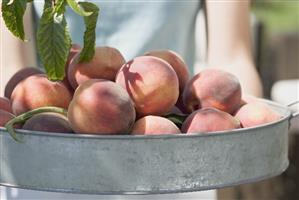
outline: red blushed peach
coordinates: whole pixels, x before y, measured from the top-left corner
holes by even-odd
[[[18,71],[10,78],[5,87],[4,96],[10,99],[11,97],[12,92],[19,82],[20,82],[26,78],[32,75],[37,74],[43,74],[45,73],[41,70],[37,68],[33,67],[26,67],[28,68],[24,68]]]
[[[69,65],[76,56],[78,54],[80,54],[81,48],[81,46],[77,44],[72,44],[72,46],[69,53],[66,65],[65,66],[65,77],[62,81],[63,85],[64,83],[65,85],[70,91],[72,94],[74,91],[74,90],[70,83],[69,83],[67,75],[68,75],[68,71]]]
[[[5,97],[0,97],[0,110],[4,110],[8,112],[12,113],[11,103],[9,99]]]
[[[251,95],[245,94],[242,96],[242,101],[244,104],[243,105],[247,104],[248,103],[258,102],[259,101],[257,97]]]
[[[149,115],[139,119],[140,120],[137,120],[133,127],[132,133],[130,134],[137,135],[150,135],[169,134],[178,134],[181,132],[180,131],[176,125],[171,121],[165,118],[158,116],[153,116]]]
[[[175,72],[169,64],[161,59],[155,57],[149,56],[142,56],[133,59],[121,67],[116,77],[116,83],[120,85],[125,88],[134,102],[135,106],[137,112],[140,117],[147,115],[162,115],[167,113],[176,102],[178,98],[179,92],[179,85],[177,76]]]
[[[245,94],[243,94],[241,100],[241,102],[237,110],[232,113],[231,113],[234,117],[235,115],[240,108],[248,103],[258,102],[259,101],[257,97],[251,95]]]
[[[236,112],[235,116],[241,123],[241,124],[244,128],[247,127],[252,127],[268,123],[274,122],[280,119],[281,117],[278,113],[266,104],[261,102],[251,102],[244,105]]]
[[[12,108],[14,114],[18,115],[33,109],[46,106],[54,106],[63,108],[67,109],[72,97],[72,95],[66,86],[59,81],[53,82],[48,79],[46,75],[40,74],[38,75],[34,75],[30,76],[18,84],[13,91],[11,96]]]
[[[162,59],[171,65],[171,66],[175,71],[178,77],[179,83],[179,88],[180,94],[182,94],[185,87],[189,79],[190,75],[188,68],[186,64],[182,58],[179,54],[173,51],[169,50],[157,50],[155,51],[151,51],[146,53],[145,55],[148,56],[152,56],[157,57]],[[184,112],[186,112],[186,108],[185,110],[183,103],[182,96],[183,95],[179,95],[178,100],[176,104],[177,107]]]
[[[68,118],[72,128],[76,133],[97,134],[129,134],[135,121],[136,114],[133,103],[125,89],[111,81],[100,79],[90,79],[79,86],[75,92],[74,97],[68,109]]]
[[[4,110],[0,110],[0,127],[4,127],[6,123],[15,117],[14,115]]]
[[[81,46],[77,44],[72,44],[68,57],[67,62],[65,68],[66,66],[66,70],[65,71],[67,75],[67,73],[69,64],[71,63],[74,58],[75,58],[76,54],[80,53],[81,49]]]
[[[233,75],[227,72],[216,69],[207,69],[202,71],[193,77],[187,84],[183,93],[183,101],[186,108],[189,112],[202,108],[213,107],[226,112],[232,113],[238,109],[240,105],[241,101],[241,88],[240,83],[237,78]]]
[[[68,121],[67,117],[61,114],[56,113],[52,113],[48,112],[50,113],[43,113],[37,114],[32,117],[26,121],[22,128],[26,130],[41,131],[48,132],[67,133],[71,133],[73,132]]]
[[[227,113],[214,108],[205,108],[195,111],[190,115],[187,118],[184,122],[182,126],[182,132],[185,133],[199,133],[212,132],[230,130],[240,128],[240,122],[231,115]]]
[[[110,47],[97,47],[95,50],[95,54],[91,61],[87,63],[78,63],[78,61],[80,54],[77,54],[70,64],[68,70],[68,78],[69,82],[75,90],[77,86],[90,79],[105,79],[113,81],[115,80],[115,77],[118,71],[125,62],[125,60],[121,53],[117,49]]]
[[[157,51],[152,51],[145,53],[145,56],[152,56],[160,58],[169,63],[176,73],[178,77],[179,82],[179,86],[180,92],[183,92],[184,88],[186,84],[189,79],[189,71],[187,66],[181,56],[175,52],[170,50],[155,50]]]

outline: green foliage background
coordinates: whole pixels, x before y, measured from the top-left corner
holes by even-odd
[[[253,0],[252,6],[252,10],[258,19],[262,21],[267,28],[268,34],[273,34],[281,32],[295,32],[293,31],[299,32],[299,0]]]

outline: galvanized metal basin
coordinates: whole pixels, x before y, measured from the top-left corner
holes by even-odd
[[[288,167],[288,133],[289,121],[292,115],[288,108],[269,101],[266,102],[284,117],[276,122],[258,127],[206,134],[190,135],[136,136],[127,135],[117,136],[104,136],[60,134],[19,130],[17,135],[23,138],[23,143],[16,143],[4,129],[0,129],[0,185],[37,190],[93,194],[139,194],[172,193],[207,190],[257,181],[275,176],[283,172]]]

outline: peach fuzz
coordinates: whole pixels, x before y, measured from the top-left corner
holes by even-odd
[[[136,135],[150,135],[169,134],[178,134],[181,132],[180,131],[176,125],[171,121],[163,117],[157,116],[153,116],[150,115],[146,116],[137,120],[133,127],[131,134]]]
[[[81,48],[81,46],[77,44],[72,44],[68,57],[67,62],[65,66],[65,76],[63,80],[62,79],[62,83],[66,85],[66,86],[70,91],[72,94],[74,91],[74,90],[70,83],[69,84],[68,77],[68,71],[69,65],[73,60],[76,56],[78,54],[80,54]]]
[[[68,80],[72,87],[75,89],[81,84],[86,81],[90,79],[105,79],[113,81],[115,80],[115,77],[118,71],[125,62],[125,60],[121,53],[116,49],[112,47],[106,47],[96,47],[94,56],[91,61],[84,63],[78,63],[80,54],[76,54],[75,58],[71,62],[68,69]]]
[[[104,135],[113,134],[129,134],[134,123],[136,115],[133,103],[125,89],[111,81],[100,79],[90,79],[79,86],[75,92],[72,102],[70,104],[68,111],[68,118],[72,128],[76,133],[87,134],[100,134]]]
[[[240,122],[231,115],[227,113],[214,108],[204,108],[199,110],[195,111],[190,115],[187,118],[184,122],[182,126],[182,132],[185,133],[201,133],[212,132],[230,130],[236,129],[240,128]]]
[[[67,109],[72,97],[72,95],[65,85],[61,81],[53,82],[48,79],[46,75],[42,74],[37,74],[39,75],[34,75],[30,76],[18,84],[13,91],[11,98],[12,105],[12,109],[14,114],[18,115],[33,109],[46,106],[54,106],[63,108]]]
[[[26,78],[32,75],[39,74],[44,74],[44,72],[42,70],[35,67],[28,67],[21,69],[18,71],[10,78],[5,87],[4,96],[10,99],[11,97],[12,92],[19,82],[20,82]]]
[[[48,132],[67,133],[71,133],[73,132],[68,121],[67,117],[61,114],[48,112],[49,113],[43,113],[37,114],[32,117],[26,121],[22,128],[23,129],[27,130],[40,131]]]
[[[0,127],[4,127],[7,122],[15,117],[14,115],[4,110],[0,110]]]
[[[122,67],[119,71],[116,77],[116,83],[120,85],[127,90],[128,93],[135,104],[136,111],[140,117],[148,115],[162,115],[167,113],[175,104],[178,98],[179,94],[179,85],[177,76],[175,72],[169,64],[163,60],[152,56],[141,56],[135,58],[124,65]]]
[[[274,110],[271,107],[264,103],[260,102],[251,102],[244,105],[236,112],[235,116],[241,123],[242,127],[252,127],[277,121],[282,117]]]
[[[11,103],[9,99],[5,97],[0,97],[0,110],[4,110],[10,113],[12,113]]]
[[[216,108],[225,112],[232,113],[238,109],[241,103],[241,88],[240,83],[236,77],[232,74],[221,70],[215,69],[205,69],[193,77],[187,84],[184,91],[183,96],[183,101],[186,108],[189,112],[191,112],[201,108],[212,107]]]
[[[145,53],[145,56],[152,56],[160,58],[169,63],[176,73],[178,77],[179,82],[179,86],[180,92],[183,92],[185,86],[189,79],[189,74],[190,74],[187,66],[182,57],[177,53],[173,51],[169,50],[154,50],[156,51],[152,51]]]
[[[171,65],[171,66],[175,71],[178,77],[179,83],[179,88],[180,94],[178,98],[178,100],[176,104],[177,107],[184,112],[186,112],[186,110],[184,107],[182,98],[182,94],[185,87],[190,77],[190,73],[188,69],[188,67],[181,56],[177,53],[171,50],[156,50],[152,51],[145,53],[145,56],[152,56],[157,57],[162,59]]]

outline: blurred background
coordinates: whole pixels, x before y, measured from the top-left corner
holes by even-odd
[[[264,90],[266,97],[271,97],[271,88],[276,81],[288,79],[299,79],[299,0],[253,0],[252,7],[252,11],[257,21],[257,30],[258,38],[256,38],[258,43],[256,60],[258,68],[262,76],[264,85]],[[296,93],[297,100],[299,87]]]
[[[299,79],[299,23],[299,0],[251,0],[251,20],[252,44],[254,57],[257,68],[262,78],[265,98],[272,98],[273,94],[277,99],[276,91],[272,92],[273,86],[281,91],[281,84],[275,85],[277,81]],[[195,71],[199,71],[206,66],[206,60],[207,39],[205,29],[205,16],[202,10],[197,17],[196,31],[197,33],[196,43],[197,51],[196,55],[197,59],[195,66]],[[293,90],[291,95],[290,92],[285,92],[289,97],[289,99],[283,99],[282,103],[287,104],[299,98],[298,95],[299,85],[297,84],[297,88],[292,88]]]
[[[256,65],[262,79],[265,97],[286,105],[299,99],[299,0],[252,0],[252,21],[253,43],[253,49],[255,57]],[[219,190],[217,195],[219,199],[255,199],[288,200],[299,199],[299,117],[292,119],[291,124],[289,138],[289,154],[290,164],[287,170],[281,175],[268,180],[253,184],[248,184],[236,187]],[[299,105],[292,107],[294,112],[298,111]]]

